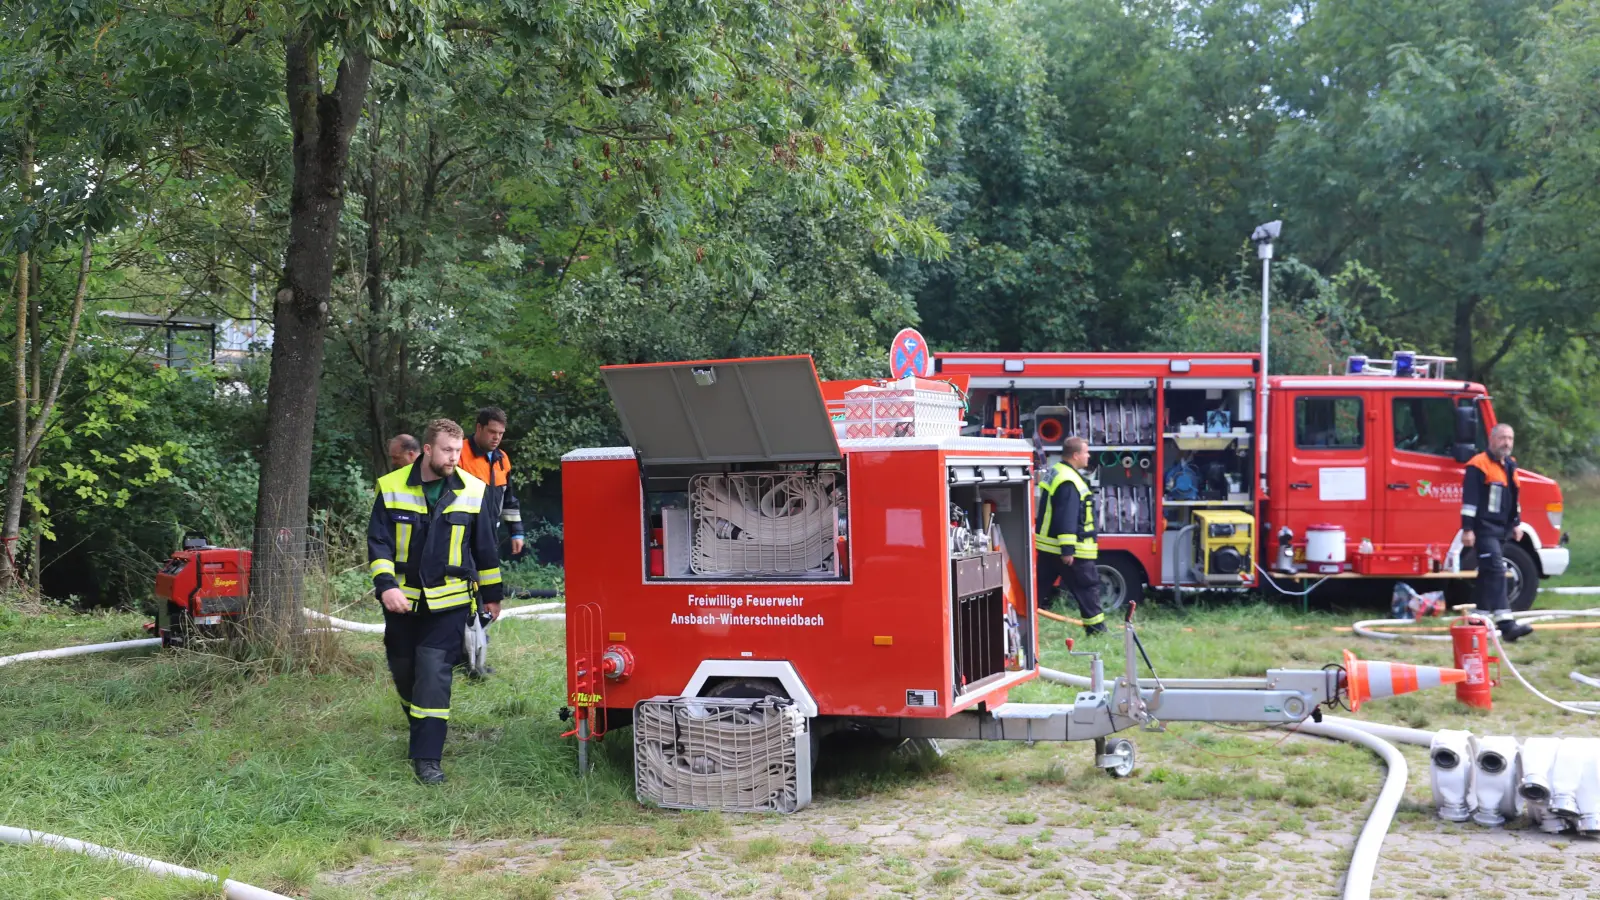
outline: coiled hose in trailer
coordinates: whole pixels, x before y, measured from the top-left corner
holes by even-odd
[[[1378,736],[1356,721],[1326,717],[1322,723],[1306,721],[1294,727],[1299,732],[1362,745],[1379,755],[1387,766],[1387,775],[1373,808],[1358,837],[1347,874],[1343,900],[1368,900],[1382,843],[1390,827],[1403,795],[1408,776],[1408,767],[1402,753],[1384,738],[1398,735]],[[1080,688],[1091,687],[1089,678],[1042,667],[1038,671],[1044,681]],[[1425,737],[1423,745],[1431,744],[1431,733],[1416,732]],[[1395,729],[1397,733],[1412,729]]]

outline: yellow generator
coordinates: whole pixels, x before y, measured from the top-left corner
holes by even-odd
[[[1203,508],[1194,510],[1196,526],[1196,559],[1207,582],[1216,583],[1237,583],[1247,579],[1252,569],[1252,551],[1254,539],[1255,520],[1251,514],[1237,509]]]

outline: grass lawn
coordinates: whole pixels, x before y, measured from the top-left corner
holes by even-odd
[[[573,894],[594,865],[633,866],[642,879],[654,865],[711,847],[752,876],[849,897],[886,878],[899,878],[907,893],[943,895],[972,888],[999,894],[1049,895],[1047,854],[1032,842],[968,839],[946,863],[935,855],[865,865],[841,850],[748,835],[776,820],[651,811],[635,803],[625,741],[605,741],[593,777],[576,777],[572,741],[562,738],[563,646],[561,623],[507,622],[496,626],[491,652],[498,673],[484,684],[457,683],[446,766],[452,782],[432,791],[413,784],[405,759],[406,736],[375,636],[339,635],[344,657],[317,674],[276,674],[196,653],[129,654],[21,664],[0,669],[0,823],[65,834],[319,900],[464,897],[517,900]],[[1162,734],[1132,733],[1141,765],[1133,778],[1114,782],[1091,767],[1089,745],[960,745],[929,771],[824,755],[816,808],[858,810],[904,807],[931,824],[983,821],[1002,828],[1124,830],[1142,842],[1177,834],[1223,841],[1227,851],[1127,853],[1084,849],[1082,860],[1123,861],[1160,896],[1159,877],[1194,878],[1188,896],[1255,896],[1262,885],[1234,872],[1226,858],[1276,834],[1349,836],[1380,783],[1382,769],[1366,751],[1329,742],[1267,739],[1219,727],[1179,724]],[[1142,635],[1162,675],[1251,676],[1271,667],[1319,668],[1348,646],[1360,657],[1448,665],[1448,644],[1374,644],[1338,630],[1350,619],[1278,603],[1149,610]],[[146,900],[216,896],[205,889],[64,853],[0,846],[0,895],[18,900],[74,897]],[[1496,693],[1493,715],[1467,711],[1444,689],[1371,703],[1360,717],[1412,726],[1527,735],[1593,733],[1593,723],[1555,711],[1510,683]],[[25,616],[0,608],[0,654],[144,636],[133,614]],[[1600,644],[1590,631],[1548,632],[1514,646],[1513,658],[1534,682],[1559,697],[1580,695],[1565,673],[1575,668],[1600,675]],[[1600,583],[1600,492],[1593,483],[1567,494],[1575,582]],[[1410,748],[1411,783],[1396,832],[1433,829],[1425,753]],[[1346,859],[1339,853],[1308,860],[1291,896],[1328,895]],[[1048,622],[1041,637],[1045,665],[1086,673],[1062,642],[1078,630]],[[552,838],[532,863],[510,872],[487,846]],[[1019,690],[1012,699],[1064,702],[1070,691],[1040,684]],[[317,875],[361,866],[373,874],[350,883],[328,883]],[[1120,639],[1089,642],[1106,653],[1108,673],[1120,671]],[[1539,607],[1594,605],[1593,598],[1545,595]]]

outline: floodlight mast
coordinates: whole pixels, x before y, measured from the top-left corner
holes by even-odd
[[[1269,321],[1270,264],[1273,257],[1273,246],[1275,239],[1281,234],[1282,220],[1275,220],[1256,227],[1250,238],[1257,246],[1258,257],[1262,262],[1262,276],[1260,330],[1260,344],[1261,366],[1259,392],[1261,407],[1258,422],[1258,477],[1259,487],[1258,498],[1267,496],[1268,423],[1270,390],[1269,385]]]

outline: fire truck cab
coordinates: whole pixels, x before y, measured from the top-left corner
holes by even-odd
[[[938,375],[969,377],[971,413],[964,434],[1030,438],[1051,458],[1059,457],[1065,438],[1078,435],[1091,445],[1090,482],[1097,490],[1104,604],[1114,609],[1146,587],[1178,589],[1254,586],[1265,576],[1298,590],[1316,579],[1438,580],[1461,591],[1474,576],[1475,558],[1459,553],[1463,463],[1484,447],[1497,418],[1484,385],[1442,377],[1446,360],[1399,353],[1391,364],[1352,356],[1342,376],[1268,376],[1263,392],[1259,353],[945,353],[934,358]],[[1506,547],[1512,603],[1520,611],[1535,602],[1538,579],[1564,573],[1568,562],[1559,484],[1547,477],[1522,469],[1520,498],[1525,537]]]

